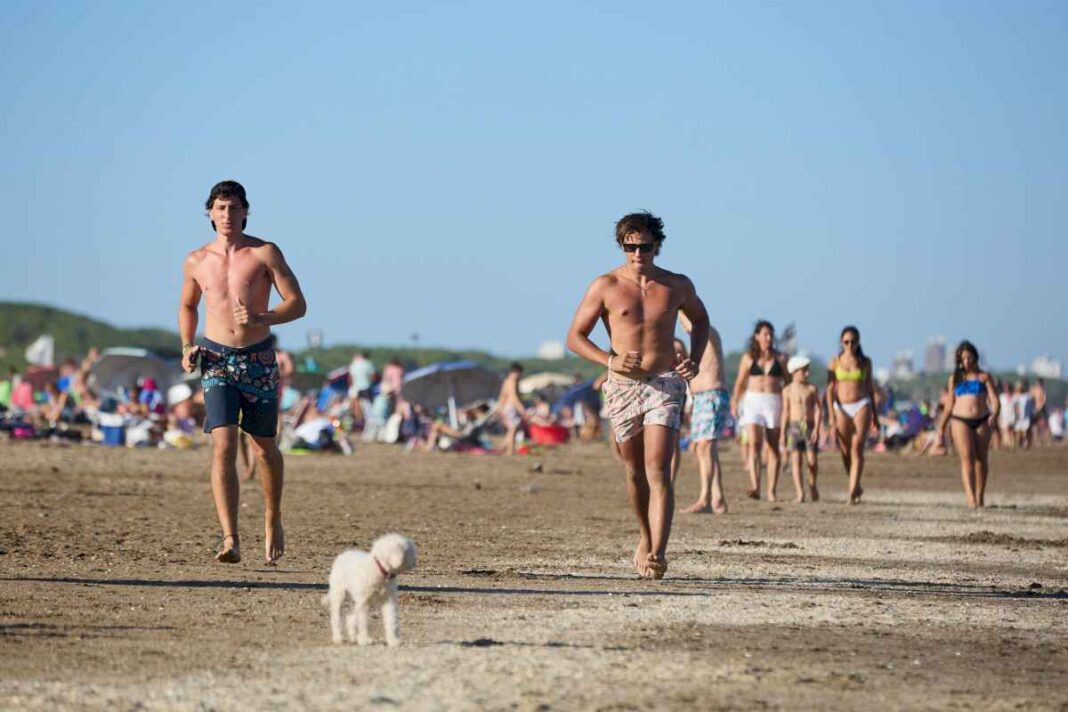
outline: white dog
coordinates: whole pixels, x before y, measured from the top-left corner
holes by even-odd
[[[329,591],[322,602],[330,608],[333,643],[343,643],[342,611],[347,599],[352,599],[347,619],[348,639],[362,645],[370,644],[368,625],[370,607],[380,605],[386,641],[390,647],[399,644],[399,625],[397,611],[398,586],[395,576],[415,568],[417,561],[417,552],[414,542],[398,534],[385,534],[374,541],[370,553],[357,550],[347,550],[337,556],[333,563],[329,579]]]

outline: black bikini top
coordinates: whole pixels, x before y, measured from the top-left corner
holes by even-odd
[[[749,372],[750,376],[784,377],[783,369],[780,362],[780,359],[774,358],[772,365],[766,374],[758,361],[754,360],[751,365]]]

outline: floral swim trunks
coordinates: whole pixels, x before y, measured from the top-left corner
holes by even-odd
[[[686,382],[674,371],[669,371],[658,375],[634,380],[623,380],[609,376],[602,389],[604,400],[604,410],[612,425],[616,441],[623,442],[638,434],[648,425],[659,425],[678,430],[681,422],[682,408],[686,392]]]
[[[200,349],[201,382],[203,387],[206,414],[203,430],[207,433],[220,426],[237,425],[251,435],[259,437],[274,437],[277,431],[279,375],[275,352],[269,338],[256,344],[244,347],[230,347],[205,339]]]
[[[729,395],[727,389],[714,389],[694,394],[694,405],[691,418],[691,436],[694,441],[709,440],[716,440],[720,439],[727,424],[730,406]]]

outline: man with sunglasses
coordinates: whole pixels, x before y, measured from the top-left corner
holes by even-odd
[[[687,382],[695,377],[708,340],[710,319],[689,278],[655,266],[654,261],[665,238],[662,220],[648,212],[628,214],[616,223],[616,240],[624,254],[624,264],[594,280],[587,289],[568,332],[567,346],[576,354],[609,370],[602,391],[618,450],[625,464],[629,501],[639,524],[640,536],[633,562],[640,577],[662,579],[668,565],[665,556],[674,510],[674,494],[669,470],[680,423]],[[680,311],[692,322],[690,356],[677,361],[673,342],[677,316]],[[604,324],[610,340],[609,351],[602,350],[588,337],[599,320]]]

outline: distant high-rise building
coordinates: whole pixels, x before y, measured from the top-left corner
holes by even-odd
[[[913,352],[905,350],[897,352],[892,361],[890,372],[891,378],[899,380],[911,380],[915,378],[915,374],[913,358]]]
[[[1053,359],[1048,354],[1036,357],[1031,364],[1030,371],[1035,375],[1043,378],[1058,379],[1062,378],[1062,366],[1059,360]]]
[[[923,369],[925,373],[931,374],[943,372],[946,362],[946,339],[943,335],[928,339],[924,354],[924,364]]]

